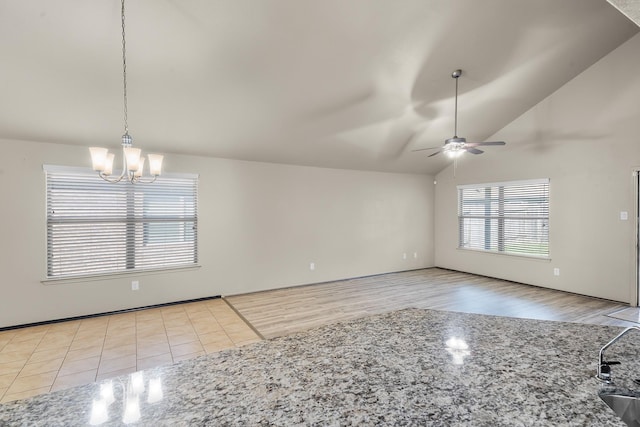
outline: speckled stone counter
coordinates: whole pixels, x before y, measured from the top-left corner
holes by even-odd
[[[117,425],[128,423],[147,426],[240,425],[332,425],[537,426],[624,426],[597,395],[599,384],[594,378],[599,348],[620,332],[621,328],[519,319],[415,309],[410,309],[318,328],[309,331],[142,372],[136,377],[124,376],[99,384],[92,384],[11,403],[0,405],[0,425],[38,426]],[[612,348],[612,355],[623,363],[613,369],[613,375],[639,371],[636,359],[640,335],[629,334],[628,339]],[[113,390],[114,400],[108,397],[108,389]]]

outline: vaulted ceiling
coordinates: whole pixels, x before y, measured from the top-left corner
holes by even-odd
[[[447,165],[447,158],[411,150],[440,145],[453,134],[454,86],[451,71],[461,67],[458,134],[476,142],[488,138],[632,36],[640,29],[608,2],[601,0],[261,0],[126,0],[129,127],[135,145],[147,152],[180,153],[303,165],[396,172],[435,173]],[[120,0],[0,0],[0,85],[0,138],[118,148],[123,129]],[[488,147],[485,156],[520,142],[511,140],[506,147]]]

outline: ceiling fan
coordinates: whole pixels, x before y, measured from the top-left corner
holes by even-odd
[[[481,154],[485,151],[475,148],[479,146],[487,146],[506,145],[504,141],[469,142],[467,142],[465,138],[457,136],[457,116],[458,94],[458,79],[462,74],[462,70],[459,69],[454,71],[451,76],[455,79],[456,83],[455,88],[455,110],[454,133],[453,137],[445,140],[444,146],[432,147],[412,150],[415,151],[434,150],[435,149],[439,150],[427,157],[432,157],[440,153],[441,151],[451,157],[456,158],[465,152],[473,154]]]

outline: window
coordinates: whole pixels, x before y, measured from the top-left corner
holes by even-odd
[[[459,248],[540,257],[549,257],[549,179],[542,180],[516,181],[512,182],[458,186]]]
[[[193,266],[197,264],[197,207],[198,175],[162,175],[153,184],[109,183],[99,178],[95,172],[82,168],[45,166],[46,179],[47,231],[47,277],[53,279]]]

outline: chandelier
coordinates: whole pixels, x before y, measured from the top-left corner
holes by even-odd
[[[123,136],[121,145],[123,150],[122,169],[119,176],[112,176],[113,170],[113,164],[115,156],[113,153],[109,153],[107,148],[97,147],[91,147],[90,151],[92,159],[93,170],[97,171],[100,177],[106,181],[116,183],[125,179],[132,183],[149,183],[154,182],[161,173],[163,155],[153,154],[148,154],[150,178],[143,178],[143,169],[145,162],[145,158],[141,156],[141,150],[132,146],[133,139],[129,133],[128,127],[127,106],[126,50],[125,31],[125,7],[124,0],[121,0],[122,47],[123,75],[124,126],[125,132]]]

